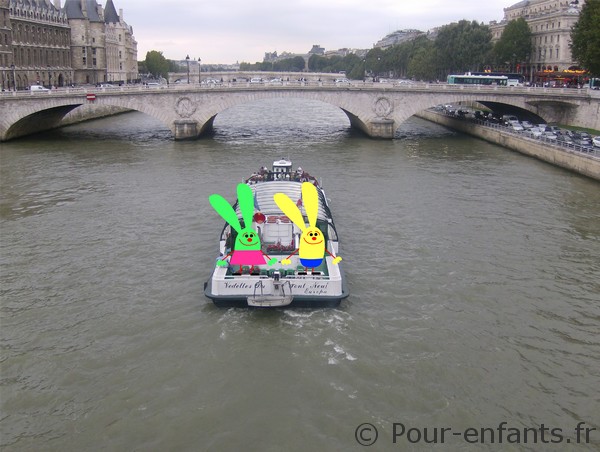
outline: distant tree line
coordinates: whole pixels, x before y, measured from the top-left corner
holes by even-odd
[[[361,79],[376,77],[406,78],[420,80],[444,80],[450,73],[480,72],[489,67],[495,70],[516,71],[518,65],[528,62],[533,54],[532,33],[525,19],[519,18],[508,23],[498,41],[493,45],[490,27],[474,21],[463,20],[441,27],[434,39],[424,35],[386,49],[376,48],[369,50],[364,58],[354,55],[325,57],[318,55],[311,55],[308,62],[308,71],[334,73],[345,72],[348,78]],[[600,75],[600,0],[588,0],[582,8],[579,18],[571,33],[571,47],[573,58],[594,75]],[[305,59],[298,56],[273,62],[240,63],[240,71],[267,71],[298,72],[305,71]],[[144,62],[139,63],[141,73],[149,73],[156,77],[167,77],[167,73],[180,71],[179,64],[166,59],[159,51],[149,51]]]

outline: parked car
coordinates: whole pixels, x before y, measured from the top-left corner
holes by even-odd
[[[574,144],[584,147],[590,147],[592,146],[592,142],[591,138],[588,133],[582,132],[572,131],[570,135],[569,135],[572,140]]]
[[[573,145],[574,143],[572,139],[568,135],[564,134],[559,134],[561,135],[557,135],[557,141],[564,144],[569,145]]]
[[[513,115],[503,115],[502,117],[502,121],[503,121],[505,125],[510,125],[511,122],[516,121],[518,122],[519,121],[517,117]]]
[[[50,90],[50,89],[43,87],[45,86],[39,85],[31,85],[29,89],[32,93],[43,92],[49,92]]]
[[[597,136],[592,139],[592,144],[593,142],[594,147],[600,147],[600,136]]]
[[[337,84],[350,84],[349,80],[345,78],[338,78],[340,79],[336,79],[335,82]]]
[[[259,84],[263,82],[262,78],[258,78],[254,77],[256,78],[251,78],[250,81],[251,84]]]
[[[555,141],[557,140],[557,135],[554,133],[550,131],[546,131],[543,133],[543,137],[548,140]]]
[[[544,135],[544,131],[538,127],[533,127],[526,131],[527,135],[528,135],[534,138],[539,138]]]
[[[522,132],[525,130],[518,120],[510,120],[509,122],[508,120],[507,127],[510,129],[515,132]]]
[[[521,121],[521,125],[526,129],[530,129],[534,127],[534,126],[530,121],[524,120],[525,121]]]

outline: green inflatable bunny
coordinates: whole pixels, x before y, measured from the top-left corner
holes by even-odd
[[[272,265],[277,262],[277,258],[271,258],[261,250],[261,245],[260,238],[257,232],[251,227],[254,210],[254,204],[252,191],[250,187],[244,183],[240,183],[237,187],[238,202],[244,222],[244,227],[243,229],[234,209],[221,195],[213,194],[209,197],[209,202],[216,212],[238,233],[231,252],[221,259],[217,261],[217,266],[224,266],[228,265],[226,259],[231,256],[229,264],[240,266],[240,273],[243,265],[251,266],[251,273],[256,265]],[[265,257],[270,260],[265,263]]]

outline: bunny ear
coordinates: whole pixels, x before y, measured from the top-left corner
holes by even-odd
[[[212,194],[214,195],[209,196],[209,201],[211,205],[217,213],[239,233],[242,229],[238,218],[233,208],[222,196],[217,194]]]
[[[240,209],[244,222],[244,228],[251,228],[252,219],[254,211],[254,204],[252,190],[249,186],[243,183],[239,183],[237,187],[238,201]]]
[[[310,227],[315,227],[316,225],[318,210],[318,196],[317,191],[313,184],[309,182],[304,182],[302,185],[302,196]]]
[[[303,217],[300,211],[294,202],[286,195],[282,193],[276,193],[274,196],[274,200],[277,205],[281,210],[284,213],[292,220],[292,222],[302,230],[306,228]]]

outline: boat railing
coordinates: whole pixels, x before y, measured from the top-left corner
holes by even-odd
[[[321,280],[325,281],[330,279],[330,276],[324,272],[320,271],[310,272],[303,270],[291,268],[287,269],[281,266],[281,268],[268,270],[262,269],[257,273],[250,273],[249,269],[242,268],[241,274],[238,270],[230,269],[224,277],[224,279],[231,280],[238,280],[240,279],[252,281],[259,281],[273,278],[275,272],[278,272],[281,278],[292,280],[303,280],[307,279],[314,280]]]

